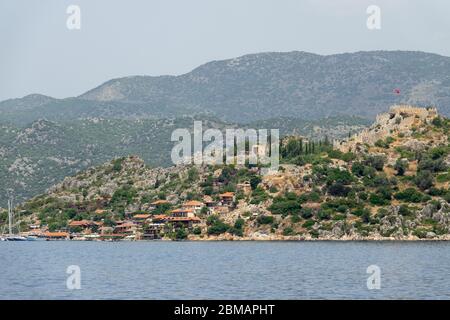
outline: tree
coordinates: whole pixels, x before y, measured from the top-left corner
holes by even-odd
[[[346,197],[351,190],[351,188],[347,187],[343,184],[341,182],[337,182],[335,183],[334,183],[328,187],[328,191],[330,194],[331,195],[341,197]]]
[[[273,204],[267,209],[273,213],[274,214],[288,215],[289,214],[296,214],[300,213],[301,207],[300,203],[296,200],[292,200],[285,198],[275,198]]]
[[[210,235],[219,235],[226,232],[230,229],[230,226],[222,221],[217,215],[215,215],[208,217],[207,222],[209,226],[207,233]]]
[[[375,155],[367,157],[366,162],[366,164],[372,167],[378,171],[382,171],[384,166],[385,161],[385,157],[381,155]]]
[[[405,160],[397,159],[396,164],[395,162],[394,168],[397,172],[398,177],[399,176],[403,176],[406,171],[408,167],[408,163]]]
[[[404,190],[396,193],[394,196],[397,200],[402,200],[406,202],[418,203],[423,201],[424,195],[420,192],[418,191],[414,188],[407,188]]]
[[[267,224],[272,224],[274,222],[274,218],[272,216],[260,215],[259,217],[258,215],[257,222],[262,225]]]
[[[233,228],[230,229],[230,233],[231,233],[238,236],[243,236],[243,228],[245,223],[244,219],[240,218],[238,218],[235,222]]]
[[[120,172],[122,169],[122,163],[124,160],[124,158],[120,158],[113,161],[113,170],[117,172]]]
[[[182,240],[186,239],[188,234],[184,227],[180,227],[182,228],[178,228],[175,234],[175,238],[178,240]]]
[[[262,181],[261,177],[254,175],[250,178],[250,183],[252,191],[253,190],[255,190],[260,182]]]
[[[367,224],[369,223],[371,219],[370,215],[370,211],[368,210],[363,210],[361,215],[360,218],[362,221],[362,222]]]
[[[424,170],[418,172],[414,180],[417,186],[418,187],[422,190],[424,190],[428,189],[433,186],[434,180],[432,173],[428,170]]]

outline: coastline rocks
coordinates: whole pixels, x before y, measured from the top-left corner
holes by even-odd
[[[345,225],[344,221],[337,221],[333,227],[333,228],[331,231],[332,236],[335,237],[341,238],[342,237],[345,235],[344,226]]]

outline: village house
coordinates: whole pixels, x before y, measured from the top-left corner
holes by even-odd
[[[79,221],[72,221],[68,224],[69,230],[78,230],[78,232],[85,233],[89,233],[99,225],[93,221],[83,220]]]
[[[201,219],[197,217],[193,216],[189,217],[177,217],[171,216],[167,218],[167,222],[173,224],[182,225],[186,228],[192,228],[193,224],[200,223],[201,221]]]
[[[164,228],[164,223],[150,223],[152,224],[148,224],[144,227],[142,236],[142,240],[151,240],[160,239],[161,237],[161,232]]]
[[[187,208],[181,208],[173,210],[172,209],[170,216],[166,218],[166,222],[173,224],[182,225],[187,228],[191,228],[194,223],[200,223],[201,219],[195,216],[195,212],[193,209]]]
[[[41,224],[40,220],[36,220],[31,226],[30,224],[30,229],[35,230],[37,230],[41,228]]]
[[[142,224],[147,220],[150,218],[151,218],[151,214],[135,214],[133,217],[133,221],[138,224]]]
[[[163,214],[161,215],[154,215],[151,220],[154,223],[162,223],[166,222],[166,221],[168,217],[168,216]]]
[[[103,226],[99,228],[99,229],[100,234],[109,234],[113,233],[114,229],[115,228],[107,226]]]
[[[131,234],[136,232],[138,227],[139,226],[135,223],[131,221],[127,221],[120,224],[116,225],[114,229],[114,233],[119,234]]]
[[[171,211],[171,217],[181,217],[186,218],[191,217],[195,217],[195,213],[193,209],[187,208],[180,208]]]
[[[219,194],[219,198],[222,205],[223,206],[228,206],[230,207],[234,205],[235,197],[235,193],[233,192],[224,192],[226,193]]]
[[[193,200],[186,202],[183,204],[183,208],[187,209],[191,209],[197,213],[204,207],[205,207],[205,204],[202,202],[196,200]]]

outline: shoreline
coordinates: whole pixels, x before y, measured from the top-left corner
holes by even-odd
[[[252,239],[247,238],[235,239],[215,239],[211,238],[207,239],[189,239],[177,240],[167,239],[145,240],[88,240],[66,239],[42,239],[30,241],[0,241],[3,242],[115,242],[113,243],[122,242],[170,242],[244,242],[374,242],[372,243],[381,242],[450,242],[450,236],[445,238],[421,239],[420,238],[414,239],[402,239],[388,238],[372,239],[374,238],[367,239],[363,238],[359,239],[315,239],[311,238],[305,239]]]

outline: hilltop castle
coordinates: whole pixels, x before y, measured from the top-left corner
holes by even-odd
[[[359,150],[361,146],[366,144],[373,145],[376,141],[387,138],[386,137],[394,133],[410,134],[412,128],[429,123],[438,116],[437,109],[433,107],[423,108],[415,107],[408,105],[393,105],[387,113],[379,114],[376,118],[375,123],[370,127],[357,134],[343,141],[334,141],[334,147],[343,152],[354,152]]]

